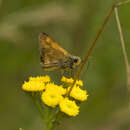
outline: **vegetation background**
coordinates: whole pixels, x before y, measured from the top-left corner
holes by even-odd
[[[47,74],[41,70],[40,64],[38,44],[38,36],[40,32],[46,32],[51,36],[64,48],[73,54],[83,58],[95,35],[102,23],[108,10],[110,9],[113,3],[113,0],[62,0],[55,0],[51,1],[47,0],[0,0],[0,76],[1,74],[0,83],[1,88],[0,93],[0,130],[19,130],[19,128],[23,128],[25,130],[42,130],[44,126],[38,112],[35,108],[32,102],[21,90],[21,86],[24,80],[27,80],[29,76],[34,76]],[[104,31],[97,43],[89,60],[89,67],[86,74],[86,66],[80,78],[84,81],[84,85],[87,89],[89,96],[88,101],[81,104],[80,112],[79,116],[69,119],[65,119],[57,129],[62,130],[130,130],[130,113],[127,109],[128,105],[128,98],[129,94],[126,85],[126,81],[125,66],[120,43],[119,35],[114,14],[113,14]],[[130,57],[130,16],[130,4],[129,4],[119,7],[119,14],[126,43],[126,48],[128,53],[128,57]],[[51,72],[52,78],[57,74]]]

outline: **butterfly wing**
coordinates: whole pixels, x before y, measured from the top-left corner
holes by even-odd
[[[44,33],[40,33],[39,39],[40,41],[40,54],[41,64],[44,70],[52,70],[56,69],[61,68],[62,64],[62,63],[67,62],[68,58],[70,55],[69,53],[62,48],[51,38],[46,34]]]

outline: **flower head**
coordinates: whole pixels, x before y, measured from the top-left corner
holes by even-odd
[[[81,89],[79,86],[74,86],[70,93],[70,96],[77,100],[82,101],[88,100],[87,99],[88,96],[86,91]],[[69,88],[70,88],[70,87],[69,86]]]
[[[63,76],[61,79],[62,82],[70,84],[73,84],[74,80],[73,78],[67,78]],[[77,80],[76,83],[76,85],[81,86],[83,86],[83,82],[81,80]]]
[[[36,81],[46,83],[46,82],[50,82],[50,77],[46,75],[47,76],[43,76],[31,77],[30,76],[29,81]]]
[[[61,95],[67,94],[66,93],[66,89],[64,88],[60,85],[61,86],[56,85],[53,83],[48,83],[46,86],[46,91],[52,91]]]
[[[72,101],[67,98],[63,98],[60,102],[59,104],[60,108],[60,110],[70,116],[74,116],[78,115],[79,111],[79,106],[76,105],[75,101]]]
[[[46,90],[45,93],[44,91],[41,97],[42,101],[47,105],[51,107],[54,107],[59,104],[59,103],[62,99],[63,97],[56,92],[54,91],[50,91]]]
[[[29,81],[28,82],[24,82],[23,86],[22,84],[22,89],[25,91],[41,91],[45,89],[45,84],[41,82]]]
[[[76,103],[75,100],[83,101],[87,100],[87,92],[86,90],[82,90],[80,86],[83,86],[83,82],[81,80],[77,80],[74,86],[70,92],[69,91],[73,84],[74,80],[73,78],[67,78],[63,76],[61,80],[63,84],[61,85],[57,85],[51,82],[50,81],[50,77],[48,76],[38,76],[36,77],[30,77],[28,82],[24,82],[23,86],[22,84],[22,89],[25,91],[36,92],[43,91],[37,96],[41,96],[41,99],[43,103],[50,107],[57,107],[55,106],[59,105],[60,110],[66,114],[70,116],[74,116],[78,115],[79,111],[79,107]],[[69,97],[74,98],[72,99],[74,100],[70,100]],[[66,94],[68,97],[65,97]]]

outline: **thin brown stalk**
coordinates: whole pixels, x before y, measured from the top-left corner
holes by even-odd
[[[127,0],[123,2],[120,2],[116,5],[119,6],[124,5],[130,3],[130,0]]]
[[[72,86],[68,92],[68,96],[69,95],[73,88],[75,84],[77,79],[79,79],[80,74],[84,67],[92,51],[96,44],[96,43],[104,29],[105,26],[109,20],[110,16],[111,16],[114,9],[118,2],[118,0],[115,0],[115,2],[111,8],[108,12],[105,19],[103,23],[99,29],[90,47],[87,52],[87,53],[82,61],[82,62],[77,72],[74,77],[74,81]]]
[[[120,22],[118,13],[118,9],[116,8],[113,10],[115,11],[115,15],[117,24],[117,27],[119,32],[121,44],[122,50],[123,55],[126,68],[127,84],[128,89],[130,92],[130,69],[128,59],[126,50],[125,43],[122,31],[122,28]]]

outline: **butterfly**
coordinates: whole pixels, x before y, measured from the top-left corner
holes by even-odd
[[[49,36],[45,33],[40,33],[39,37],[39,41],[40,55],[40,62],[42,63],[40,63],[44,71],[45,70],[50,71],[60,69],[64,70],[67,69],[72,69],[79,65],[81,61],[80,57],[76,56],[74,56],[70,54],[64,49],[57,44],[59,43],[57,43]]]

